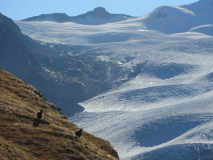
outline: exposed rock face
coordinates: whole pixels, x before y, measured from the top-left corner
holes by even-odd
[[[42,46],[27,36],[22,34],[21,33],[17,25],[10,19],[0,14],[0,67],[37,88],[44,94],[47,100],[61,108],[64,115],[68,116],[82,111],[85,109],[77,103],[84,101],[108,90],[114,85],[114,80],[106,81],[107,77],[113,77],[112,79],[116,80],[115,76],[114,72],[117,72],[116,76],[122,76],[124,71],[116,64],[98,61],[87,54],[83,56],[75,56],[65,55],[61,56],[61,53],[72,52],[78,53],[89,49],[89,47],[64,45],[60,44],[53,47],[46,47],[50,45],[44,45]]]
[[[5,24],[7,26],[12,29],[12,31],[20,35],[21,33],[21,31],[17,25],[14,25],[14,21],[13,23],[12,19],[10,19],[0,13],[0,22],[1,24]]]
[[[167,14],[163,12],[160,12],[154,17],[159,18],[164,18],[168,16]]]
[[[75,136],[75,131],[80,129],[60,113],[58,108],[52,104],[46,101],[42,93],[23,81],[17,78],[4,70],[0,69],[0,122],[1,120],[0,129],[0,157],[4,159],[55,159],[81,159],[88,160],[92,159],[113,160],[119,159],[117,153],[108,142],[83,131],[82,136],[79,138]],[[37,119],[35,114],[43,108],[43,114],[42,119]]]
[[[29,83],[37,88],[43,92],[48,100],[55,104],[60,106],[60,108],[66,106],[70,113],[74,113],[78,112],[83,111],[83,107],[80,106],[76,103],[69,99],[64,96],[62,90],[61,92],[57,84],[53,78],[44,70],[42,68],[41,64],[38,60],[34,55],[39,55],[40,57],[44,56],[48,59],[48,55],[45,55],[45,51],[34,41],[29,37],[22,34],[19,28],[12,20],[1,14],[0,15],[0,68],[4,69],[21,79]],[[60,105],[60,104],[59,101],[61,101],[64,103]],[[69,107],[73,105],[73,108]],[[64,110],[67,108],[63,108]]]

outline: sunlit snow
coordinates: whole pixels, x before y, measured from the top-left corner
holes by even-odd
[[[109,141],[118,152],[120,159],[124,160],[135,159],[172,159],[176,160],[189,159],[197,159],[203,154],[213,150],[213,47],[212,24],[207,24],[204,26],[196,21],[196,14],[189,8],[163,6],[142,17],[120,22],[94,26],[71,23],[39,22],[16,22],[24,33],[37,40],[44,43],[62,43],[70,45],[83,45],[93,47],[96,52],[96,59],[104,61],[110,61],[119,65],[129,71],[121,78],[125,83],[107,92],[79,104],[85,107],[85,112],[77,114],[69,119],[88,132]],[[197,23],[199,26],[191,26],[192,23]],[[166,24],[170,24],[168,32],[167,30]],[[201,29],[207,28],[204,32]],[[107,80],[110,80],[110,74]],[[87,54],[86,50],[83,54]]]

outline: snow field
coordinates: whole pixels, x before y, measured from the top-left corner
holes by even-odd
[[[125,82],[107,92],[81,103],[86,111],[68,118],[73,122],[88,132],[109,141],[118,152],[120,159],[125,160],[147,160],[167,159],[180,160],[187,159],[185,160],[197,159],[212,152],[213,148],[213,57],[212,53],[213,49],[212,24],[203,24],[212,20],[202,20],[200,15],[207,15],[207,18],[212,16],[211,4],[213,0],[200,1],[192,5],[188,5],[177,7],[162,6],[147,15],[121,22],[90,26],[71,23],[39,22],[17,22],[23,33],[43,43],[53,43],[61,44],[90,46],[92,49],[86,51],[78,54],[89,54],[93,55],[95,59],[103,61],[110,61],[122,67],[126,72],[117,82]],[[107,82],[113,77],[109,71]]]

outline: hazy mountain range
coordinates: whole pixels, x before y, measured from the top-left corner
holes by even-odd
[[[64,13],[43,14],[25,19],[22,21],[50,21],[62,23],[67,22],[72,22],[80,24],[93,25],[100,25],[102,24],[116,22],[126,20],[133,17],[128,15],[122,14],[112,14],[106,11],[105,8],[101,7],[97,7],[92,11],[87,12],[87,13],[76,16],[74,16],[70,17]]]

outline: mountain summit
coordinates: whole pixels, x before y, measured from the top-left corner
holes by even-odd
[[[117,22],[129,19],[134,17],[128,15],[122,14],[112,14],[106,11],[106,9],[102,7],[98,7],[91,11],[87,12],[84,14],[79,15],[70,17],[64,13],[63,13],[43,14],[25,19],[22,21],[51,21],[61,23],[68,22],[72,22],[80,24],[89,25],[99,25],[107,23]]]
[[[86,15],[102,18],[111,18],[112,17],[110,13],[105,10],[106,9],[102,7],[98,7],[96,8],[92,11],[87,12],[85,15]]]
[[[81,16],[85,15],[83,16],[91,16],[100,18],[105,19],[109,19],[120,15],[118,14],[111,14],[105,10],[106,9],[102,7],[98,7],[96,8],[92,11],[90,11],[85,14],[81,15]],[[126,15],[122,15],[130,18],[131,16]]]
[[[149,30],[155,30],[170,34],[173,33],[178,33],[190,31],[194,31],[210,35],[212,35],[213,27],[212,28],[213,20],[213,0],[200,0],[200,1],[186,5],[178,6],[174,7],[172,6],[166,6],[166,5],[158,7],[151,12],[135,20],[136,21],[140,20],[139,21],[143,23],[147,28]]]

